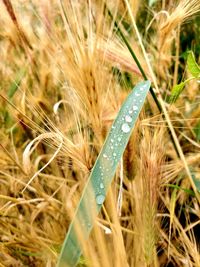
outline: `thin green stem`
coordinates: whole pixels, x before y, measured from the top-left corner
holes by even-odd
[[[144,79],[144,80],[148,80],[148,79],[139,61],[127,39],[123,33],[121,29],[116,20],[115,21],[111,12],[105,2],[105,9],[110,17],[113,22],[114,20],[114,25],[116,29],[116,30],[120,35],[122,39],[127,47],[130,53],[138,67]],[[161,114],[162,112],[162,108],[156,95],[152,87],[150,87],[150,92],[157,106],[157,107]],[[179,153],[173,137],[171,132],[168,128],[168,132],[170,136],[172,142],[177,155],[178,155],[179,158]]]
[[[144,79],[144,80],[148,80],[148,79],[138,59],[131,47],[126,37],[125,37],[116,20],[113,20],[113,16],[111,12],[108,8],[106,4],[105,5],[106,9],[110,18],[114,21],[114,25],[116,29],[116,30],[120,35],[122,39],[126,45],[130,53],[137,65]],[[162,111],[161,106],[154,91],[153,90],[152,86],[150,89],[150,92],[160,112]]]

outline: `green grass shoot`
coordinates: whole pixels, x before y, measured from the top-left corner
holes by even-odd
[[[103,204],[106,197],[106,194],[110,186],[118,164],[123,154],[137,119],[142,108],[150,87],[150,81],[145,81],[136,85],[123,104],[114,122],[98,157],[83,192],[74,217],[72,221],[62,248],[58,264],[57,265],[58,267],[69,266],[76,266],[82,251],[80,243],[77,234],[77,224],[79,224],[84,237],[87,241],[90,232],[94,224],[95,219]]]
[[[193,51],[189,51],[188,53],[187,62],[187,66],[188,70],[192,75],[192,76],[196,78],[200,78],[200,68],[195,59]]]

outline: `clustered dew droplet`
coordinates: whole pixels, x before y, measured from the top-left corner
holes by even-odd
[[[130,131],[130,127],[127,123],[123,123],[122,126],[122,128],[121,128],[124,133],[128,133]]]
[[[134,111],[138,110],[138,107],[134,105],[133,108]]]
[[[127,115],[125,117],[125,121],[127,122],[131,122],[132,120],[131,116]]]
[[[104,188],[104,184],[102,183],[100,183],[100,188],[103,189]]]
[[[103,203],[105,199],[105,195],[101,194],[100,194],[96,196],[96,203],[99,205],[103,204]]]

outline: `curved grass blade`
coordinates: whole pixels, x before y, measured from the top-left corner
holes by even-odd
[[[150,88],[150,82],[148,81],[138,83],[129,95],[120,109],[108,135],[101,151],[96,161],[87,183],[82,194],[81,198],[73,219],[70,225],[67,235],[63,244],[61,252],[57,266],[60,267],[68,266],[69,267],[76,266],[82,253],[81,242],[82,241],[87,240],[90,232],[95,222],[96,217],[100,210],[103,203],[119,162],[122,156],[127,144],[136,121],[143,106],[146,97]],[[80,240],[80,233],[81,235],[81,241]]]

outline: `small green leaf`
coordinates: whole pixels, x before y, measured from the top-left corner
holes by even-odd
[[[177,198],[177,188],[174,188],[174,189],[171,195],[170,204],[169,213],[170,211],[170,236],[171,238],[172,225],[174,220],[175,210]]]
[[[66,266],[70,267],[74,266],[78,263],[82,250],[81,243],[87,240],[94,224],[97,216],[103,204],[117,168],[117,166],[123,154],[137,119],[142,108],[146,97],[150,88],[150,81],[146,81],[138,84],[128,96],[121,108],[113,124],[100,153],[97,159],[83,191],[80,201],[78,205],[73,219],[71,223],[63,245],[57,266],[62,267]],[[77,233],[81,233],[81,242],[80,240],[80,235]]]
[[[195,133],[197,140],[198,141],[200,141],[200,120],[198,123],[193,129]]]
[[[192,172],[191,176],[195,185],[198,192],[200,193],[200,179],[195,177],[197,176],[193,173]]]
[[[10,100],[14,95],[18,89],[21,83],[22,79],[25,75],[26,70],[25,69],[21,69],[17,74],[17,75],[14,81],[10,86],[8,90],[8,96]]]
[[[187,81],[183,82],[180,82],[182,83],[175,85],[172,89],[172,91],[169,99],[169,103],[175,103],[179,96],[183,90]]]
[[[194,198],[195,194],[194,191],[189,189],[183,188],[177,185],[169,184],[165,184],[165,186],[173,188],[178,189],[183,191],[189,195],[193,196]]]
[[[195,59],[194,55],[192,51],[190,51],[188,52],[187,63],[188,71],[194,76],[192,77],[199,78],[200,76],[200,68]]]

